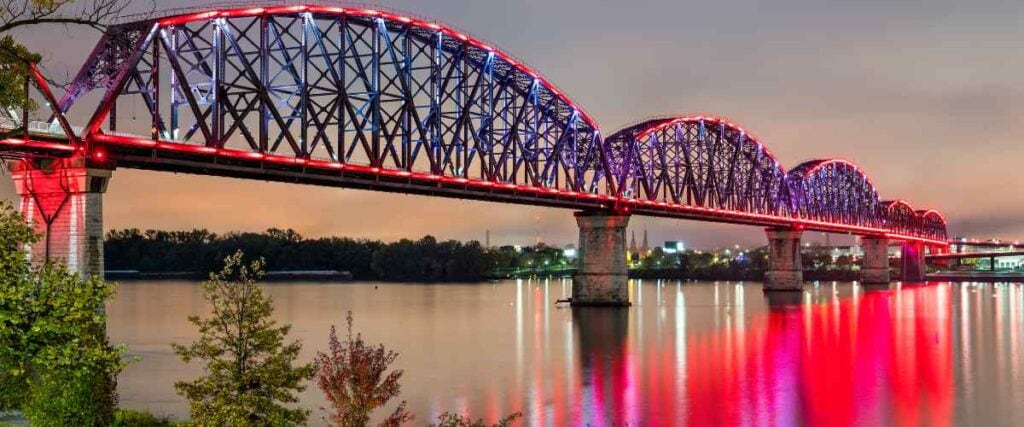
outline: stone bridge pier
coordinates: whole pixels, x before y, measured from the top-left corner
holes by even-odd
[[[19,210],[40,236],[41,240],[27,249],[31,261],[37,265],[48,261],[60,263],[84,277],[103,277],[104,271],[103,244],[104,233],[103,220],[103,198],[112,170],[89,167],[85,158],[65,159],[29,159],[10,162],[9,167],[17,193],[20,197]]]
[[[926,249],[924,243],[918,242],[903,242],[901,248],[901,280],[904,282],[926,282],[925,253]]]
[[[630,305],[628,290],[628,268],[626,262],[626,230],[629,220],[629,215],[600,212],[579,212],[575,214],[579,230],[579,248],[578,269],[573,281],[571,305],[576,306],[616,306],[621,307]]]
[[[802,231],[793,229],[767,229],[766,231],[769,242],[769,264],[765,274],[764,291],[802,291],[803,279],[803,269],[800,249],[801,245]]]
[[[861,282],[864,284],[887,284],[891,281],[888,253],[889,240],[884,237],[866,236],[861,239],[861,246],[864,252],[861,267]]]

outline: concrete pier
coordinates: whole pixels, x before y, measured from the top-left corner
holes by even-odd
[[[765,274],[764,291],[801,291],[803,283],[803,274],[800,248],[802,231],[787,229],[766,229],[769,242],[769,265]]]
[[[40,241],[28,249],[31,262],[38,265],[48,261],[62,263],[70,270],[84,277],[103,277],[104,271],[103,244],[103,195],[112,174],[111,170],[90,168],[82,158],[65,159],[44,159],[13,161],[9,165],[17,193],[20,197],[20,211],[41,237]]]
[[[630,306],[628,294],[628,271],[626,261],[626,229],[630,216],[595,212],[578,212],[576,216],[579,232],[579,266],[573,282],[572,293],[572,306]]]
[[[861,283],[866,284],[888,284],[890,281],[890,273],[888,253],[889,240],[887,238],[870,236],[862,238],[861,246],[864,253],[861,268]]]
[[[904,282],[922,282],[926,281],[925,255],[925,245],[920,242],[903,242],[902,246],[901,263],[901,280]]]

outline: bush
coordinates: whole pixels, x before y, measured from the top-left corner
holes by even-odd
[[[148,412],[124,409],[119,409],[115,414],[113,423],[111,423],[111,427],[168,427],[178,425],[167,416],[159,417]]]
[[[114,292],[114,287],[97,278],[84,279],[59,265],[30,266],[21,249],[40,239],[8,202],[0,202],[0,371],[0,410],[22,410],[32,425],[48,426],[52,425],[105,426],[111,422],[116,404],[116,376],[123,366],[121,359],[123,348],[111,347],[106,338],[106,319],[102,309]]]
[[[397,358],[399,353],[386,349],[382,344],[374,346],[365,342],[360,334],[353,333],[353,315],[349,311],[346,317],[347,325],[347,334],[344,342],[338,339],[335,326],[331,327],[327,353],[318,352],[316,358],[316,382],[327,398],[330,404],[330,422],[338,426],[363,426],[368,425],[371,413],[399,395],[401,388],[399,381],[403,374],[402,370],[387,371]],[[406,402],[402,401],[397,407],[380,425],[385,426],[397,426],[411,421],[414,417],[406,410]]]
[[[52,370],[47,372],[40,373],[31,381],[27,398],[22,407],[25,416],[33,426],[106,426],[113,418],[114,396],[110,389],[114,383],[113,379],[103,373],[73,372]]]
[[[487,424],[482,419],[472,420],[471,418],[454,413],[448,412],[440,414],[437,424],[432,424],[431,427],[508,427],[518,419],[522,417],[522,413],[518,412],[510,415],[493,424]]]

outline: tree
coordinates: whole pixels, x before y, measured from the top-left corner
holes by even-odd
[[[353,316],[349,311],[346,317],[347,325],[347,336],[344,342],[339,342],[335,327],[331,327],[328,354],[318,352],[316,359],[316,382],[325,395],[331,406],[330,419],[335,425],[347,427],[368,425],[371,412],[386,405],[389,401],[401,394],[399,380],[403,374],[403,370],[395,370],[384,375],[399,355],[395,352],[388,350],[382,345],[374,346],[368,345],[359,334],[352,334]],[[385,426],[396,426],[412,420],[412,415],[406,410],[406,402],[402,401],[398,406],[380,425]]]
[[[21,409],[33,425],[106,425],[110,423],[116,403],[116,375],[123,367],[122,359],[123,349],[111,347],[106,340],[106,318],[103,312],[104,305],[113,294],[115,288],[96,278],[86,280],[58,265],[31,266],[26,259],[23,248],[40,240],[8,202],[0,202],[0,411]]]
[[[256,282],[263,277],[263,260],[255,261],[248,265],[243,264],[243,255],[240,251],[225,259],[224,268],[218,273],[213,273],[204,285],[204,296],[212,308],[212,315],[206,319],[191,315],[188,320],[199,329],[200,338],[189,346],[173,345],[174,350],[185,363],[197,360],[205,362],[206,375],[189,382],[177,382],[175,388],[190,401],[191,422],[200,425],[281,425],[304,424],[309,414],[307,410],[287,408],[285,404],[298,402],[294,394],[305,389],[301,383],[312,376],[313,365],[293,366],[301,348],[300,342],[284,343],[291,326],[279,326],[271,318],[273,310],[271,299],[265,296]]]

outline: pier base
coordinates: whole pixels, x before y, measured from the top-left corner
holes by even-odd
[[[901,263],[901,280],[904,282],[922,282],[926,281],[925,257],[925,245],[920,242],[903,242],[902,246]]]
[[[861,283],[866,284],[888,284],[890,281],[890,273],[888,253],[888,248],[889,242],[887,238],[881,237],[863,237],[861,244],[864,253],[861,268]]]
[[[579,266],[573,281],[571,305],[576,306],[630,306],[628,294],[628,271],[626,263],[626,229],[630,216],[603,213],[582,212],[575,214],[579,230]]]
[[[9,167],[20,201],[20,212],[42,238],[39,242],[27,248],[31,262],[37,265],[47,262],[63,263],[71,271],[85,277],[103,277],[104,271],[103,244],[104,235],[103,222],[103,195],[112,174],[111,170],[89,168],[83,158],[65,159],[33,159],[10,162]]]
[[[785,229],[766,229],[769,245],[769,265],[765,274],[764,291],[802,291],[803,279],[802,263],[800,249],[802,231]]]

